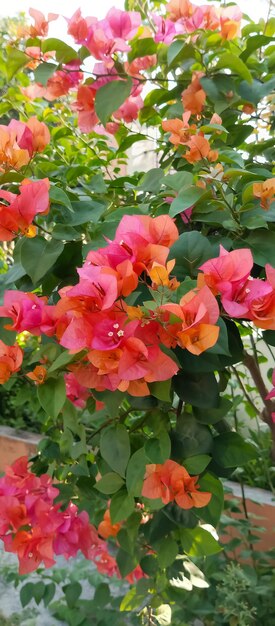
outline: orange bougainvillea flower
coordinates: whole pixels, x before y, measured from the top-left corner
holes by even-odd
[[[21,348],[16,344],[13,346],[7,346],[4,342],[0,340],[0,384],[3,384],[8,381],[11,375],[19,370],[22,364],[23,358],[23,352]]]
[[[167,262],[166,266],[161,265],[157,263],[153,263],[151,270],[148,273],[152,281],[152,288],[155,289],[166,286],[173,291],[179,287],[180,283],[174,278],[170,279],[169,276],[170,273],[173,269],[175,264],[175,260],[171,260]]]
[[[186,144],[186,143],[194,133],[196,130],[196,125],[192,124],[191,127],[188,123],[191,113],[191,111],[187,111],[183,114],[182,119],[177,118],[169,120],[162,121],[162,127],[165,132],[171,132],[169,140],[173,145],[177,146],[181,144]]]
[[[219,334],[219,328],[216,324],[219,316],[219,308],[216,299],[213,295],[208,287],[205,286],[198,291],[191,291],[181,298],[180,304],[169,303],[160,307],[159,311],[162,316],[163,327],[160,333],[161,341],[168,347],[174,347],[178,344],[181,348],[185,348],[191,353],[195,355],[199,355],[216,344]]]
[[[230,6],[225,8],[221,10],[220,21],[221,31],[221,35],[223,39],[230,40],[240,35],[240,24],[242,16],[242,12],[240,10],[238,6],[234,5],[235,6]]]
[[[20,148],[16,140],[16,132],[11,132],[9,128],[4,126],[0,126],[0,168],[2,171],[8,168],[13,168],[17,170],[26,165],[27,165],[30,159],[29,151],[26,149]]]
[[[242,108],[243,112],[248,115],[253,113],[255,110],[255,106],[249,103],[245,103]]]
[[[107,509],[104,514],[103,520],[100,523],[98,527],[98,531],[99,535],[105,539],[107,539],[112,536],[112,537],[116,537],[121,528],[122,524],[123,523],[120,523],[112,524],[109,509]]]
[[[49,143],[50,141],[50,133],[47,126],[42,122],[41,122],[34,116],[27,121],[26,125],[31,131],[33,136],[32,140],[33,146],[33,152],[42,152]]]
[[[151,499],[161,499],[164,504],[174,501],[183,509],[190,509],[194,507],[198,508],[206,506],[209,502],[211,498],[211,493],[207,492],[200,492],[197,484],[198,476],[191,477],[185,468],[172,460],[168,460],[163,464],[151,464],[146,466],[146,471],[142,491],[142,496]]]
[[[267,180],[263,182],[253,183],[253,193],[255,197],[260,198],[260,205],[264,210],[268,210],[274,198],[275,194],[275,177]]]
[[[176,21],[182,18],[187,18],[191,16],[197,7],[192,4],[189,0],[170,0],[167,5],[167,12],[169,17],[172,21]]]
[[[185,111],[189,111],[193,114],[200,114],[203,109],[205,102],[206,98],[206,94],[201,85],[200,80],[205,74],[202,72],[194,72],[192,76],[192,80],[190,84],[182,93],[182,103],[184,107]]]
[[[35,37],[40,36],[44,37],[48,35],[49,22],[56,20],[60,15],[53,13],[48,13],[48,18],[47,20],[43,13],[36,9],[30,8],[29,10],[29,14],[34,20],[34,25],[30,26],[29,31],[31,37]]]
[[[33,371],[28,373],[27,377],[32,380],[38,385],[43,384],[45,380],[47,375],[47,371],[45,367],[39,365],[35,367]]]
[[[194,163],[204,158],[211,162],[217,160],[218,156],[218,150],[211,150],[210,143],[201,133],[192,137],[186,144],[190,149],[183,157],[190,163]]]

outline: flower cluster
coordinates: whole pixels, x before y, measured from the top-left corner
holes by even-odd
[[[144,79],[143,71],[156,65],[157,59],[155,54],[135,58],[129,62],[125,57],[131,49],[129,42],[136,38],[153,38],[156,43],[170,45],[177,36],[188,34],[200,29],[218,30],[223,39],[231,39],[239,35],[240,27],[241,13],[237,6],[219,9],[213,6],[195,6],[188,0],[171,0],[167,5],[167,16],[151,15],[146,26],[142,25],[140,13],[133,11],[123,11],[112,7],[101,21],[95,17],[83,17],[79,8],[71,18],[66,18],[68,26],[68,34],[74,38],[75,43],[85,47],[96,61],[93,70],[95,79],[92,84],[84,84],[79,61],[74,61],[58,68],[48,80],[46,86],[35,84],[24,89],[24,94],[31,98],[45,97],[48,101],[57,98],[78,86],[77,97],[73,107],[78,113],[78,123],[81,131],[87,133],[97,129],[99,122],[95,109],[95,96],[98,89],[108,82],[130,76],[133,84],[130,95],[113,115],[113,121],[105,126],[109,133],[115,133],[121,120],[127,123],[137,118],[139,110],[143,107],[143,100],[141,96]],[[58,17],[54,14],[50,14],[48,20],[39,12],[31,9],[30,14],[36,23],[30,29],[34,36],[45,37],[48,32],[48,22]],[[186,96],[190,98],[195,91],[195,102],[203,104],[206,96],[202,89],[193,84]],[[44,60],[39,50],[26,49],[29,55],[35,62]],[[119,54],[122,74],[118,73],[115,62]]]
[[[22,234],[28,237],[34,237],[37,231],[36,226],[32,223],[36,215],[46,215],[49,210],[49,193],[50,183],[48,178],[36,181],[32,181],[28,179],[23,180],[19,188],[19,193],[17,194],[4,190],[0,190],[0,197],[9,204],[0,204],[0,241],[12,241],[18,234]]]
[[[51,567],[55,563],[54,555],[62,554],[67,558],[76,555],[80,549],[88,559],[93,540],[92,528],[89,523],[88,515],[82,511],[79,515],[76,505],[70,503],[66,510],[61,510],[60,502],[54,505],[54,501],[59,494],[59,490],[53,485],[51,477],[45,473],[39,477],[29,471],[27,457],[20,457],[12,466],[7,468],[5,474],[0,480],[0,491],[1,511],[0,534],[6,551],[16,553],[19,560],[19,574],[26,574],[36,569],[42,562],[47,567]]]
[[[222,305],[227,314],[235,318],[244,318],[253,321],[254,325],[260,328],[265,329],[275,330],[275,270],[270,265],[266,264],[266,280],[252,277],[250,273],[253,267],[253,258],[250,249],[241,249],[228,252],[220,245],[220,253],[218,257],[206,261],[199,269],[204,273],[198,275],[198,286],[207,285],[215,295],[220,295]]]
[[[42,563],[47,567],[52,567],[55,562],[55,556],[62,555],[67,559],[76,556],[80,550],[88,560],[92,560],[96,565],[100,573],[120,577],[119,571],[114,557],[109,554],[107,543],[99,537],[95,527],[90,524],[88,514],[84,511],[79,513],[76,505],[70,502],[66,509],[61,507],[61,502],[54,503],[60,491],[53,483],[52,478],[46,474],[37,476],[29,470],[27,457],[22,457],[14,462],[12,466],[6,468],[6,472],[0,479],[0,504],[1,508],[0,537],[4,544],[5,551],[17,554],[19,561],[19,574],[26,574],[36,570]],[[131,583],[144,575],[139,565],[127,578]]]
[[[0,171],[5,171],[12,168],[17,170],[28,164],[35,153],[43,151],[50,141],[50,134],[48,128],[43,122],[39,122],[35,116],[29,119],[27,123],[12,119],[7,126],[0,125]]]
[[[142,490],[142,496],[151,499],[160,499],[165,504],[175,501],[180,508],[186,509],[205,507],[210,501],[212,493],[199,491],[199,485],[197,484],[198,476],[190,476],[186,469],[174,461],[169,459],[163,464],[151,464],[146,466],[146,472]]]
[[[234,38],[240,34],[240,23],[242,14],[239,8],[235,5],[224,8],[219,8],[213,5],[205,5],[199,6],[195,5],[188,0],[170,0],[167,5],[167,11],[169,19],[176,26],[181,26],[183,33],[191,33],[198,29],[219,31],[223,39],[229,40]]]
[[[204,106],[206,94],[201,86],[199,79],[203,76],[203,72],[194,72],[191,83],[182,93],[182,101],[184,108],[182,119],[178,118],[166,120],[162,121],[162,127],[165,132],[170,132],[169,141],[177,148],[184,146],[190,149],[181,155],[190,163],[193,164],[206,158],[210,163],[216,161],[218,157],[218,150],[212,150],[209,140],[204,135],[202,131],[196,132],[197,128],[194,123],[189,126],[189,119],[192,114],[196,115],[200,114]],[[214,113],[210,120],[209,124],[222,125],[222,120],[220,116]],[[214,133],[219,132],[213,127]]]

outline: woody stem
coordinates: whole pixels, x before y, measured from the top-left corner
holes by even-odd
[[[273,422],[272,413],[275,412],[275,406],[273,401],[266,399],[268,392],[260,370],[258,364],[253,356],[245,352],[244,355],[244,364],[248,369],[255,384],[259,392],[261,398],[264,405],[264,408],[261,414],[261,418],[269,427],[271,432],[272,440],[272,444],[271,457],[274,463],[275,461],[275,423]]]

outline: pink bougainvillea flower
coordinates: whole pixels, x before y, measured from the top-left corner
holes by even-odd
[[[20,186],[18,195],[0,189],[0,197],[9,202],[9,206],[3,205],[0,208],[0,239],[5,240],[12,240],[18,232],[23,233],[28,236],[33,236],[37,230],[31,231],[30,227],[35,216],[39,214],[47,214],[49,209],[49,188],[50,186],[49,179],[44,179],[37,181],[32,181],[25,179]],[[10,219],[10,224],[7,220],[8,216]]]
[[[124,66],[127,74],[134,77],[142,77],[140,72],[156,65],[157,61],[157,55],[147,55],[142,57],[138,57],[129,63],[130,62],[125,62]]]
[[[24,123],[18,120],[12,119],[7,127],[11,132],[15,134],[16,143],[17,143],[19,147],[23,149],[28,151],[31,158],[33,151],[33,135],[31,129]]]
[[[65,374],[64,378],[66,386],[66,395],[69,400],[77,407],[82,409],[85,408],[87,400],[91,395],[86,388],[79,384],[72,371],[69,373]]]
[[[85,133],[88,133],[92,131],[99,120],[95,112],[95,102],[96,90],[90,85],[80,85],[77,92],[77,99],[72,108],[78,112],[78,125],[81,131]]]
[[[275,270],[268,263],[265,268],[267,280],[262,282],[262,288],[254,299],[251,298],[249,302],[249,311],[248,318],[253,321],[254,325],[262,329],[275,330]]]
[[[60,15],[53,13],[48,13],[48,18],[47,20],[43,13],[36,9],[30,8],[29,10],[29,14],[34,20],[34,24],[30,28],[30,36],[34,38],[38,36],[45,37],[48,35],[49,23],[56,20]]]
[[[53,334],[55,325],[53,314],[54,307],[48,306],[46,297],[40,298],[34,294],[21,292],[16,290],[12,291],[6,290],[4,296],[4,305],[0,307],[0,317],[4,317],[11,318],[13,323],[5,326],[7,329],[14,330],[18,332],[28,331],[35,335],[40,335],[42,332],[48,335]]]
[[[226,312],[231,316],[237,318],[244,317],[253,318],[254,310],[256,311],[265,302],[270,302],[270,297],[273,298],[273,287],[266,281],[250,277],[242,284],[237,284],[229,286],[224,286],[221,301]]]
[[[152,464],[146,466],[146,472],[143,485],[142,496],[151,499],[161,499],[164,504],[174,501],[182,508],[187,510],[194,507],[198,508],[206,506],[209,502],[211,498],[211,493],[199,491],[199,485],[197,485],[198,476],[191,477],[185,468],[172,460],[168,460],[163,464]]]
[[[0,340],[0,384],[4,384],[9,379],[12,374],[20,370],[22,364],[23,358],[23,352],[21,348],[16,344],[13,346],[7,346],[4,342]]]
[[[76,43],[81,44],[84,42],[87,37],[89,24],[88,19],[83,18],[80,9],[77,9],[71,18],[65,18],[68,24],[68,34],[74,37]]]
[[[130,123],[137,119],[140,109],[142,109],[144,103],[142,98],[139,96],[129,96],[116,112],[114,112],[113,117],[117,120],[122,120],[126,123]]]
[[[229,252],[222,246],[220,246],[220,252],[219,256],[207,261],[199,268],[203,274],[198,276],[198,285],[207,284],[211,291],[216,295],[223,292],[228,286],[237,284],[243,284],[249,276],[253,265],[253,257],[250,249],[239,249]]]
[[[174,40],[176,36],[185,32],[183,26],[179,23],[175,23],[172,21],[161,16],[153,15],[152,17],[157,29],[156,33],[154,38],[156,43],[164,43],[168,46]]]
[[[108,24],[110,30],[113,38],[117,40],[129,41],[135,36],[139,27],[141,23],[141,16],[139,12],[131,11],[123,11],[114,7],[112,7],[108,12],[105,19]]]

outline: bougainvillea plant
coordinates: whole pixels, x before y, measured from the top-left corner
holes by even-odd
[[[188,0],[127,1],[125,12],[112,7],[103,20],[82,15],[80,10],[66,17],[68,36],[66,42],[47,36],[51,21],[65,17],[30,9],[27,20],[18,19],[2,30],[0,128],[0,238],[3,243],[0,363],[0,383],[8,390],[18,389],[17,404],[36,412],[43,436],[30,466],[26,457],[15,462],[0,480],[1,517],[0,534],[5,550],[18,554],[20,574],[29,573],[41,565],[52,567],[56,554],[72,558],[80,551],[95,563],[100,573],[127,579],[133,585],[121,606],[122,610],[148,608],[148,625],[162,620],[160,608],[178,599],[183,559],[208,556],[222,549],[213,532],[223,509],[223,489],[221,479],[255,456],[255,448],[233,430],[233,405],[226,392],[232,376],[240,366],[248,368],[262,401],[261,416],[271,429],[275,456],[274,391],[267,391],[253,337],[256,332],[271,346],[275,344],[275,183],[271,164],[275,52],[272,17],[255,24],[235,6],[194,5]],[[135,169],[135,153],[142,153],[146,162],[146,172]],[[255,351],[246,350],[249,337]]]

